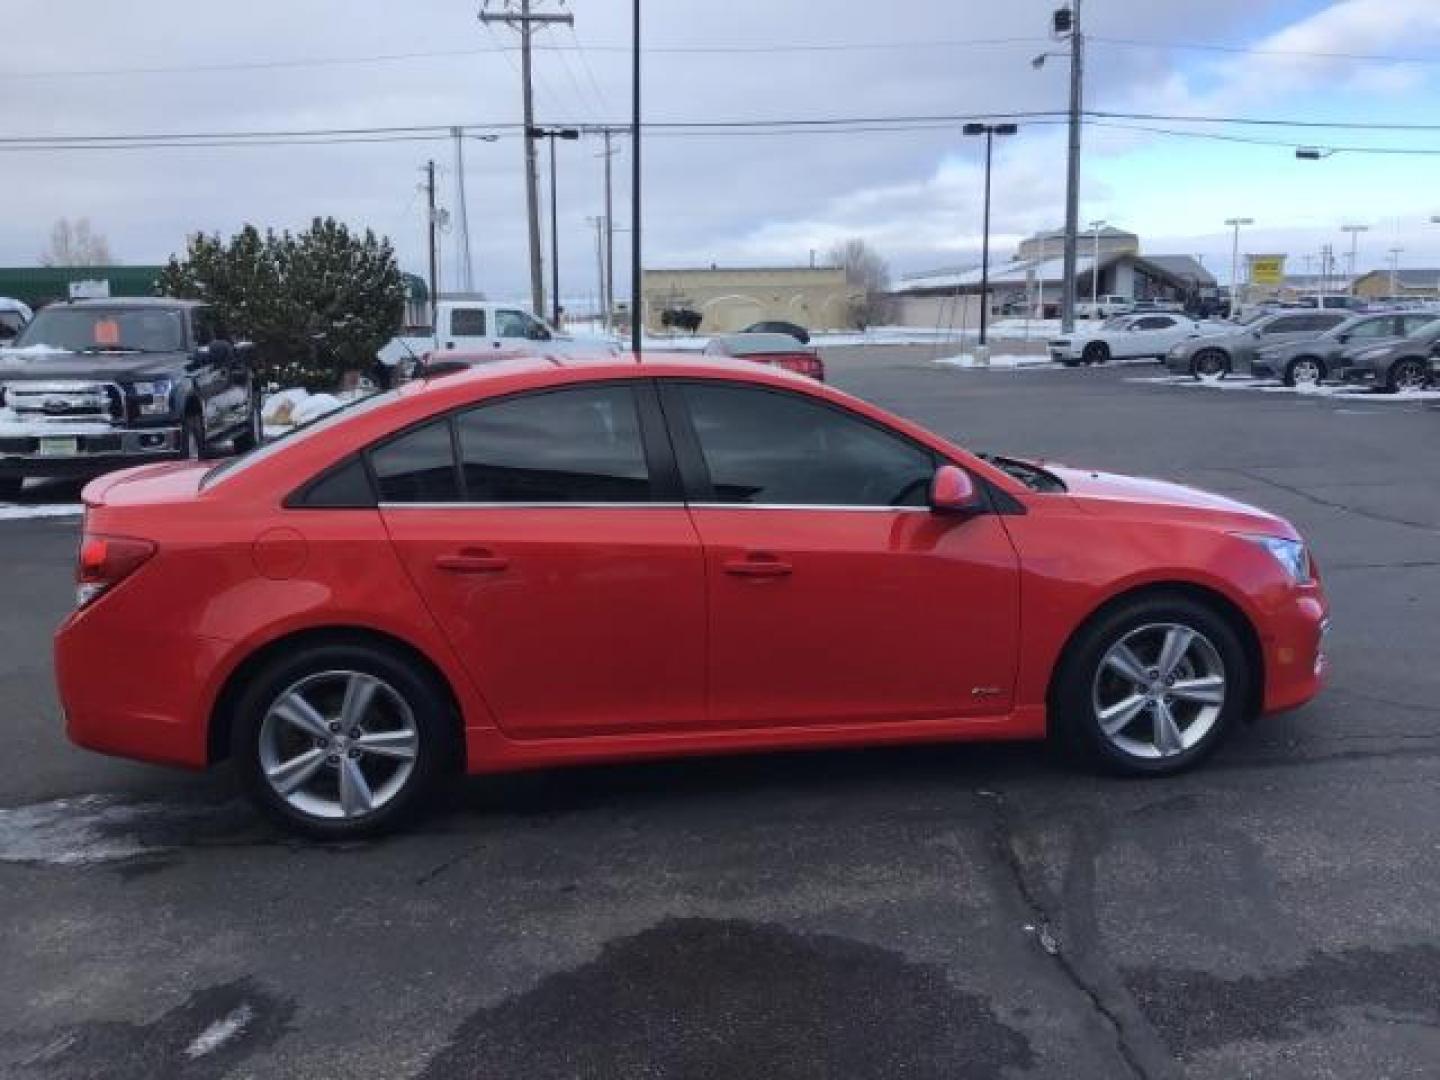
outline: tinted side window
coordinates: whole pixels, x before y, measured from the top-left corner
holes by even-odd
[[[209,344],[218,336],[214,313],[208,308],[197,308],[192,311],[191,319],[195,346],[201,346]]]
[[[311,484],[298,503],[308,508],[355,508],[374,507],[376,500],[362,459],[357,455]]]
[[[1277,319],[1261,330],[1263,334],[1271,334],[1292,333],[1306,329],[1306,322],[1307,316],[1295,315]]]
[[[526,395],[478,407],[457,417],[466,499],[471,502],[644,502],[653,498],[633,389],[625,385],[583,387]]]
[[[723,503],[786,504],[855,506],[925,506],[935,466],[933,455],[905,439],[796,394],[733,386],[683,384],[682,388],[714,489],[713,501]]]
[[[1417,332],[1434,321],[1433,315],[1427,314],[1406,315],[1401,317],[1401,323],[1400,334],[1405,337]]]
[[[496,314],[496,336],[504,338],[525,338],[527,334],[528,320],[521,312],[510,310],[498,310]]]
[[[1174,320],[1168,317],[1162,316],[1151,316],[1137,320],[1133,329],[1140,330],[1152,330],[1169,328],[1174,325]]]
[[[370,458],[379,486],[379,494],[381,502],[452,502],[460,498],[448,420],[442,419],[415,429],[371,451]]]
[[[1348,332],[1349,340],[1362,340],[1373,339],[1392,335],[1395,331],[1393,318],[1388,316],[1361,323]]]
[[[481,308],[457,308],[451,310],[451,334],[455,336],[484,336],[486,332],[486,325],[485,310]]]

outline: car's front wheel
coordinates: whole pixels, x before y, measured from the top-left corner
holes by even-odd
[[[1082,357],[1085,363],[1091,365],[1107,363],[1112,355],[1110,349],[1106,342],[1090,342],[1083,350]]]
[[[232,752],[251,795],[262,810],[285,826],[324,840],[374,835],[399,824],[421,806],[450,751],[451,712],[444,693],[430,674],[393,651],[363,643],[311,646],[276,658],[257,674],[237,704],[232,726]]]
[[[1084,756],[1112,771],[1133,775],[1169,775],[1189,768],[1211,753],[1249,706],[1253,676],[1244,646],[1232,625],[1209,607],[1183,596],[1155,596],[1121,606],[1090,625],[1070,651],[1057,680],[1052,700],[1057,733]]]

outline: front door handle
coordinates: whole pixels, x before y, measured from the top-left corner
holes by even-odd
[[[509,567],[509,559],[483,549],[464,549],[458,553],[438,556],[435,560],[436,568],[447,572],[468,574],[501,572]]]
[[[734,576],[757,578],[773,578],[787,576],[792,573],[793,567],[788,563],[772,555],[759,553],[753,553],[743,558],[726,561],[722,566],[725,572]]]

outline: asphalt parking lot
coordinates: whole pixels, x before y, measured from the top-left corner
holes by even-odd
[[[827,354],[832,381],[975,447],[1181,479],[1288,515],[1314,543],[1335,609],[1333,687],[1314,705],[1241,731],[1203,771],[1162,782],[1115,781],[1075,771],[1038,746],[976,746],[781,755],[552,772],[460,782],[415,831],[378,842],[327,847],[285,838],[254,818],[225,772],[194,777],[89,755],[65,743],[51,684],[48,634],[70,606],[74,519],[0,520],[0,699],[7,750],[0,778],[0,1075],[37,1078],[266,1077],[923,1077],[1209,1078],[1434,1077],[1440,1057],[1440,537],[1440,409],[1432,403],[1196,391],[1130,380],[1136,369],[959,371],[930,364],[921,352],[851,348]]]

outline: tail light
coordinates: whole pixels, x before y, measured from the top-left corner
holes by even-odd
[[[787,353],[773,356],[768,358],[773,365],[792,372],[806,376],[821,382],[825,381],[824,365],[818,353]]]
[[[141,539],[87,534],[82,538],[77,561],[77,574],[76,607],[82,608],[129,576],[154,554],[156,546],[153,542]]]

